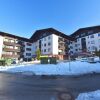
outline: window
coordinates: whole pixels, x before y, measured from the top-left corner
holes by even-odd
[[[78,49],[75,50],[78,51]]]
[[[91,44],[95,44],[95,41],[91,41]]]
[[[48,39],[50,39],[50,36],[48,36]]]
[[[14,40],[11,40],[11,43],[14,43]],[[18,43],[18,40],[16,40],[16,43]]]
[[[79,35],[77,35],[76,38],[79,38]]]
[[[70,49],[73,49],[72,45],[71,47],[70,45]]]
[[[94,50],[97,48],[94,46],[93,45],[91,49]]]
[[[46,37],[45,36],[44,41],[46,41]]]
[[[72,44],[72,42],[69,43]]]
[[[44,52],[46,52],[46,49],[44,49]]]
[[[77,42],[77,40],[74,41]]]
[[[75,47],[77,47],[77,44],[75,44]]]
[[[8,42],[9,41],[6,37],[4,41]]]
[[[52,49],[48,48],[48,52],[50,52],[50,50]]]
[[[81,36],[85,36],[85,33],[82,33]]]
[[[49,42],[48,45],[49,46],[52,44]]]
[[[90,44],[90,41],[88,41],[88,44]]]
[[[31,56],[31,53],[26,53],[26,56]]]
[[[26,51],[31,51],[31,48],[26,48]]]
[[[100,33],[98,33],[99,38],[100,37]]]
[[[44,45],[46,48],[46,43]]]
[[[15,49],[19,49],[18,45],[17,47],[16,45]]]
[[[94,38],[94,35],[91,35],[90,38]]]
[[[31,43],[27,43],[27,46],[31,46]]]
[[[79,41],[79,38],[76,40]]]
[[[94,32],[91,30],[92,31],[88,31],[88,34],[90,34]]]

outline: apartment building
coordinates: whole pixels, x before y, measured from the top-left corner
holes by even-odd
[[[72,39],[71,37],[64,34],[52,28],[48,28],[48,29],[37,30],[32,36],[30,39],[33,41],[32,51],[34,52],[32,52],[33,56],[36,56],[36,53],[37,49],[40,49],[41,53],[41,55],[46,55],[56,57],[59,59],[66,59],[68,56],[68,43],[70,40],[73,41],[73,37]]]
[[[22,59],[26,61],[31,60],[31,59],[36,57],[36,52],[39,48],[41,52],[41,55],[46,55],[54,57],[57,57],[59,59],[67,59],[68,55],[77,55],[77,56],[83,53],[91,53],[91,54],[97,50],[99,51],[100,49],[100,26],[94,26],[92,27],[88,27],[79,29],[69,36],[68,36],[63,33],[56,30],[57,29],[50,28],[38,30],[32,35],[30,39],[25,38],[13,35],[8,33],[2,32],[0,32],[0,58],[9,58],[18,59]]]
[[[28,47],[27,45],[28,43],[31,44],[31,41],[28,39],[21,37],[13,35],[8,33],[2,32],[0,32],[0,58],[6,58],[21,59],[27,59],[32,57],[31,54],[29,54],[28,50],[30,49],[31,51],[31,47]]]
[[[74,38],[75,40],[71,42],[70,42],[69,46],[70,50],[70,54],[73,55],[78,55],[82,53],[91,53],[91,54],[95,52],[95,50],[99,51],[100,49],[100,26],[92,26],[94,27],[90,27],[82,28],[78,30],[72,34],[70,36]]]

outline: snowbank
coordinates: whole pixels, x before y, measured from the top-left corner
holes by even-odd
[[[76,100],[100,100],[100,90],[97,90],[97,91],[85,93],[81,93],[77,98]]]
[[[43,64],[45,65],[41,64],[29,64],[14,66],[8,66],[4,67],[2,66],[0,67],[0,71],[15,72],[29,72],[33,73],[32,72],[36,74],[37,75],[77,75],[91,73],[97,72],[95,73],[100,73],[100,63],[96,63],[92,64],[87,62],[75,61],[71,62],[70,61],[70,65],[69,62],[63,63],[59,63],[55,65],[51,64],[45,64],[47,65]]]

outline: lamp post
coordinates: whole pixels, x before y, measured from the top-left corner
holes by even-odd
[[[69,66],[69,71],[71,71],[71,69],[70,66],[71,68],[70,63],[70,51],[68,54]]]

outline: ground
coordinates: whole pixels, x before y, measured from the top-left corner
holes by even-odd
[[[100,89],[100,80],[99,82],[100,74],[100,62],[97,61],[99,61],[97,57],[96,60],[95,58],[96,63],[88,63],[87,61],[81,62],[80,60],[68,62],[63,62],[53,65],[55,64],[48,64],[44,65],[40,64],[27,64],[27,63],[19,65],[5,66],[0,66],[0,71],[2,72],[6,72],[3,74],[4,73],[0,73],[0,99],[5,100],[8,98],[10,98],[10,100],[22,100],[23,97],[25,99],[23,100],[27,100],[29,98],[30,98],[29,100],[32,100],[35,96],[35,100],[42,100],[41,98],[45,98],[43,100],[57,100],[55,99],[60,91],[67,91],[73,94],[76,99],[77,96],[77,99],[75,100],[100,100],[100,92],[98,89]],[[96,92],[89,93],[85,93],[91,91],[95,91]],[[8,74],[5,73],[17,73],[18,74]],[[46,99],[49,97],[50,97],[50,99]],[[81,93],[80,95],[78,94]],[[43,95],[46,94],[45,96]],[[38,97],[39,94],[39,99]],[[98,91],[96,91],[97,89]],[[27,75],[29,76],[26,76]],[[16,90],[18,91],[15,91]],[[97,94],[99,95],[96,95]],[[25,97],[26,96],[28,97]]]
[[[17,73],[17,74],[4,73],[0,73],[0,100],[59,100],[58,97],[59,97],[59,93],[66,92],[68,92],[73,95],[74,99],[75,97],[76,99],[80,92],[81,93],[88,92],[98,90],[96,89],[100,89],[100,74],[90,75],[76,77],[68,76],[58,76],[58,75],[55,77],[47,77],[49,78],[42,76],[32,76],[22,75]],[[87,99],[77,99],[80,100],[89,100]],[[88,99],[91,100],[93,99]]]

